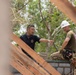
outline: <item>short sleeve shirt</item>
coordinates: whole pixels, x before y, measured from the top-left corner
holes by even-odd
[[[35,35],[27,36],[27,34],[25,34],[20,37],[28,46],[30,46],[34,51],[35,43],[38,42],[40,43],[39,39],[40,41],[40,37],[39,37]]]
[[[67,37],[70,38],[70,39],[66,47],[64,47],[75,51],[76,51],[76,43],[75,34],[71,29],[67,34],[66,38]]]

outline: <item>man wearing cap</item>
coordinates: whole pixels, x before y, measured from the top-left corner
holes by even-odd
[[[65,19],[64,21],[62,21],[61,25],[60,25],[62,29],[66,32],[66,37],[64,41],[60,50],[59,51],[52,54],[51,53],[51,58],[54,59],[65,59],[69,60],[74,56],[75,56],[76,48],[76,44],[75,33],[71,30],[69,26],[70,26],[69,21],[68,23]],[[75,55],[73,55],[73,54],[74,54]]]

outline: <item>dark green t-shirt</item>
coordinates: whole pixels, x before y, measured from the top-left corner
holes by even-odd
[[[73,50],[76,52],[76,43],[75,34],[71,29],[67,34],[66,38],[67,37],[71,38],[70,39],[66,47],[65,48]]]

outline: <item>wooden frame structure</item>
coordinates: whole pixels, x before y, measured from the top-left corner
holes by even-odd
[[[19,50],[20,49],[15,46],[11,44],[11,56],[12,58],[10,64],[20,72],[21,74],[26,75],[62,75],[57,71],[49,64],[35,52],[26,44],[20,39],[15,35],[13,33],[11,39],[14,41],[28,53],[33,59],[30,58],[25,54]],[[68,1],[69,0],[49,0],[56,5],[60,11],[61,11],[66,15],[75,23],[76,23],[76,8],[71,5]]]
[[[62,75],[57,71],[49,64],[42,58],[33,50],[19,38],[14,34],[13,33],[11,39],[16,42],[19,46],[27,52],[33,59],[32,60],[29,56],[25,55],[22,51],[21,53],[21,49],[20,51],[19,48],[15,47],[17,46],[11,45],[11,55],[12,59],[11,57],[11,62],[10,62],[12,66],[16,68],[18,71],[24,75],[52,75],[50,74],[55,75],[55,74],[58,75]]]

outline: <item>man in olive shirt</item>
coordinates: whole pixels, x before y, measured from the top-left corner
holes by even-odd
[[[62,29],[66,32],[66,37],[64,41],[60,50],[61,51],[56,52],[52,54],[51,53],[51,58],[54,59],[68,59],[66,58],[71,59],[72,57],[72,53],[74,58],[75,56],[76,58],[75,53],[76,55],[76,44],[75,33],[71,30],[70,29],[69,24],[70,26],[69,21],[68,23],[65,19],[64,21],[62,21],[61,25],[60,25]],[[68,54],[69,54],[68,57],[64,57]],[[68,52],[64,52],[65,50]],[[63,55],[63,51],[64,53]],[[70,52],[71,52],[71,53],[70,54]]]

